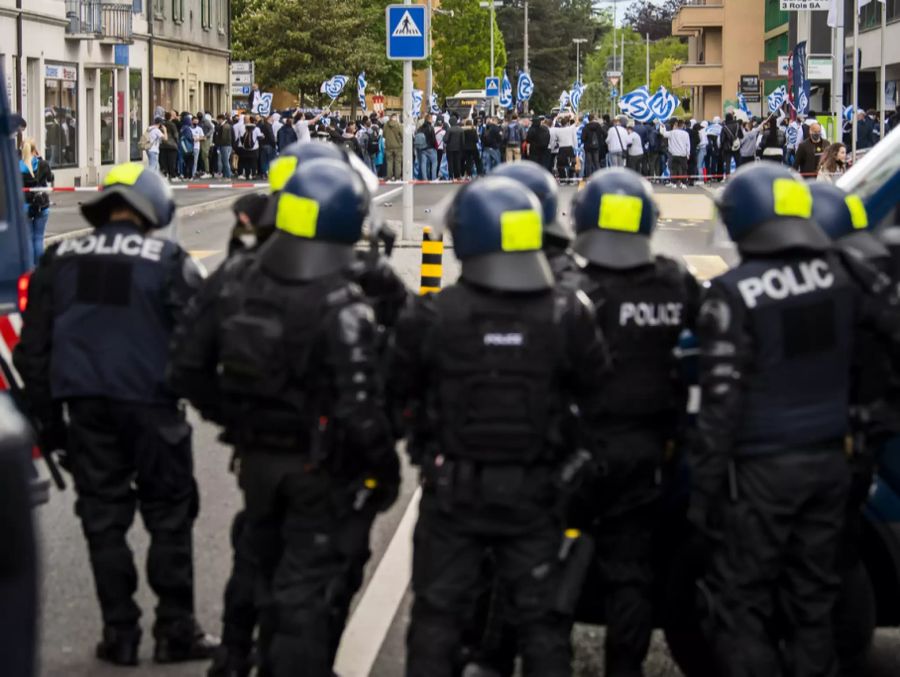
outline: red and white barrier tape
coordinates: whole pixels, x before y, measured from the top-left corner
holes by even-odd
[[[12,352],[18,343],[22,325],[22,321],[21,316],[17,313],[6,315],[0,315],[0,361],[3,361],[8,367],[13,377],[18,381],[18,385],[21,387],[21,380],[13,365],[12,358]],[[4,370],[0,369],[0,391],[10,389],[10,384],[6,380]]]

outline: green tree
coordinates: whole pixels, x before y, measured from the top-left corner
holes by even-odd
[[[556,105],[561,91],[570,89],[576,75],[576,47],[572,42],[572,38],[584,38],[589,41],[581,46],[582,65],[604,34],[611,30],[612,22],[607,13],[595,10],[593,0],[529,0],[529,70],[536,86],[530,108],[546,111]],[[524,66],[524,0],[505,0],[505,6],[497,11],[498,21],[503,33],[508,50],[511,80],[515,81],[516,72]]]
[[[399,63],[387,61],[384,50],[385,40],[384,8],[391,0],[258,0],[239,0],[234,4],[233,31],[234,58],[255,60],[257,80],[263,88],[276,87],[299,92],[302,104],[313,100],[324,104],[328,99],[319,93],[320,83],[336,74],[345,74],[351,78],[341,98],[349,102],[354,113],[357,100],[355,82],[358,73],[365,70],[370,87],[392,91],[399,88],[401,73]]]
[[[442,0],[441,7],[443,12],[435,14],[432,20],[434,89],[444,97],[452,96],[461,89],[483,89],[484,79],[490,72],[490,10],[479,7],[479,0]],[[507,63],[507,55],[503,36],[495,20],[493,27],[495,44],[495,74],[500,76]]]

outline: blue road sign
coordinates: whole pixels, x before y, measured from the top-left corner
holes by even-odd
[[[500,93],[500,77],[485,77],[485,97],[499,97]]]
[[[428,19],[425,5],[388,5],[386,9],[387,58],[393,60],[421,60],[428,57],[427,26]]]
[[[616,99],[618,95],[618,92],[616,88],[612,88],[610,92],[610,95],[612,99]]]

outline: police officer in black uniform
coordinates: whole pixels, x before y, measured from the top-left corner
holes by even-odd
[[[194,620],[192,528],[199,507],[193,472],[190,427],[164,379],[170,336],[178,316],[201,282],[201,271],[185,251],[172,241],[152,236],[149,232],[169,225],[176,207],[169,186],[159,174],[133,162],[112,168],[99,195],[82,205],[82,213],[96,230],[50,248],[32,276],[20,343],[13,359],[23,378],[29,415],[38,425],[42,449],[65,449],[78,496],[76,507],[87,541],[104,623],[103,639],[97,648],[97,658],[116,664],[135,665],[138,660],[140,610],[133,599],[138,577],[126,536],[138,508],[150,535],[147,580],[159,599],[153,633],[156,640],[154,659],[161,663],[208,658],[218,642],[202,633]],[[64,403],[68,414],[68,436],[61,413]]]
[[[848,410],[854,333],[859,322],[870,323],[888,336],[897,353],[896,309],[870,303],[813,220],[811,191],[798,175],[769,162],[740,169],[730,180],[717,202],[722,219],[743,258],[740,265],[711,281],[698,320],[702,401],[692,462],[693,490],[689,518],[708,536],[712,553],[703,584],[709,604],[709,630],[714,646],[717,672],[725,677],[779,674],[786,663],[795,676],[834,675],[836,669],[830,616],[839,584],[834,567],[850,481],[843,443],[848,430]]]
[[[573,235],[568,225],[559,218],[559,185],[551,173],[540,165],[533,162],[522,161],[502,164],[494,171],[492,175],[507,177],[524,185],[536,195],[541,204],[543,215],[543,249],[557,282],[577,279],[583,268],[571,248]]]
[[[508,622],[515,625],[526,676],[554,677],[571,674],[570,619],[591,552],[576,531],[564,531],[565,496],[578,471],[561,429],[572,403],[589,412],[606,370],[606,355],[586,297],[570,290],[554,290],[552,273],[541,249],[541,211],[537,197],[508,178],[486,177],[460,190],[446,217],[462,267],[461,280],[433,296],[424,297],[400,318],[390,370],[393,405],[411,412],[409,448],[414,461],[422,466],[423,493],[414,540],[413,587],[415,597],[408,637],[408,677],[449,677],[459,669],[459,638],[481,588],[482,565],[488,552],[494,556]]]
[[[245,499],[247,525],[237,549],[255,555],[254,565],[265,582],[265,594],[258,598],[261,611],[259,645],[262,672],[277,677],[297,674],[298,668],[311,677],[329,677],[352,596],[360,586],[369,551],[369,531],[376,512],[394,501],[399,470],[384,405],[377,361],[375,316],[358,287],[346,277],[371,199],[360,177],[338,161],[320,160],[300,165],[279,195],[275,234],[257,251],[229,261],[213,275],[191,304],[175,341],[169,382],[192,401],[204,416],[224,425],[240,459],[239,480]]]
[[[234,555],[232,572],[226,585],[224,597],[222,643],[208,672],[208,677],[246,677],[252,668],[251,657],[258,617],[254,592],[256,572],[253,553],[244,551],[254,542],[249,538],[241,538],[246,525],[246,513],[242,510],[235,517],[230,534]],[[408,301],[409,291],[389,263],[387,258],[378,251],[376,242],[374,251],[358,252],[346,271],[347,276],[359,285],[375,313],[380,357],[401,310]],[[253,246],[236,249],[235,255],[258,249],[277,230],[275,225],[279,195],[300,165],[323,159],[351,164],[347,153],[334,144],[296,143],[287,147],[284,152],[270,167],[269,181],[272,192],[269,196],[252,196],[265,202],[265,206],[252,224],[254,235]],[[370,190],[377,189],[377,178],[362,164],[362,171],[354,164],[353,169],[360,174]],[[240,463],[236,456],[232,468],[239,471]]]
[[[31,677],[36,674],[35,650],[37,637],[38,595],[38,573],[37,554],[28,479],[32,476],[32,450],[33,440],[26,421],[17,410],[7,393],[0,393],[0,531],[3,535],[4,546],[0,554],[0,663],[3,667],[3,674],[12,677]]]
[[[607,627],[605,657],[607,677],[640,677],[654,625],[652,555],[667,467],[667,451],[671,451],[684,405],[686,388],[681,381],[674,352],[683,330],[693,328],[699,304],[699,287],[692,275],[675,260],[650,253],[650,238],[656,226],[658,212],[649,183],[632,170],[617,168],[596,172],[576,196],[572,208],[576,237],[573,250],[587,260],[581,286],[595,305],[597,321],[609,345],[613,371],[605,383],[599,417],[591,423],[601,432],[608,474],[593,487],[587,502],[600,516],[594,531],[598,564],[604,586]]]

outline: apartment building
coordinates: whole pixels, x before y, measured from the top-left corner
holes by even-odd
[[[100,182],[110,167],[123,161],[142,159],[138,143],[157,106],[167,109],[224,111],[227,101],[229,46],[228,0],[0,0],[0,69],[11,105],[27,120],[26,136],[33,138],[54,169],[58,185],[92,185]]]

